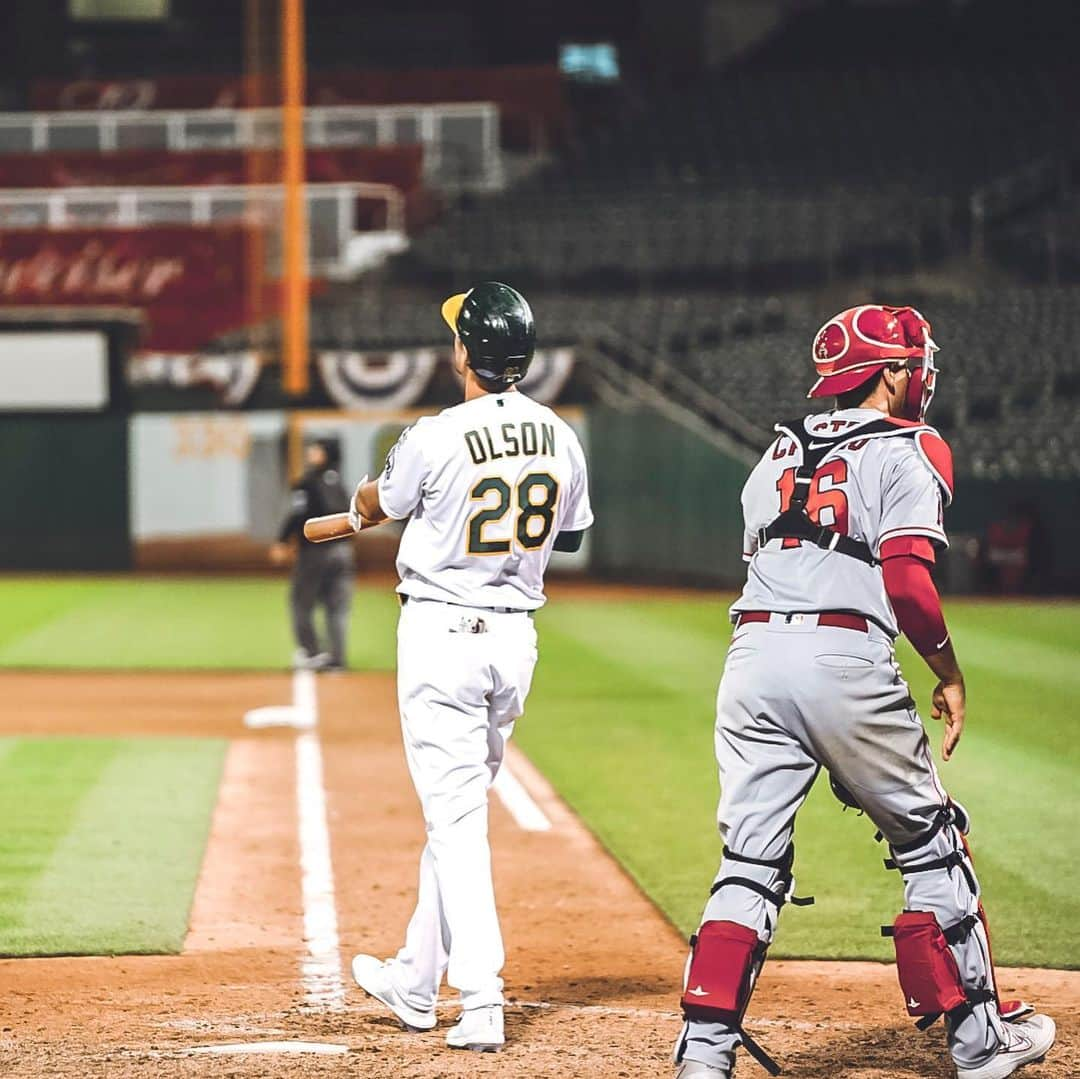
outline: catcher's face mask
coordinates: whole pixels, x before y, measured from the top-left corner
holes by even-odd
[[[902,418],[919,422],[924,422],[936,389],[937,370],[933,357],[938,347],[926,332],[922,360],[909,360],[907,367],[910,374],[902,414]]]

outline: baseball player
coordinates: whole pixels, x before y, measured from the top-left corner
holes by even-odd
[[[502,978],[504,953],[494,896],[488,835],[487,791],[500,767],[515,720],[522,714],[537,659],[537,638],[531,615],[544,604],[543,579],[553,549],[577,551],[592,520],[584,455],[574,431],[553,412],[515,389],[531,363],[535,339],[533,316],[523,296],[502,283],[486,282],[443,303],[442,315],[454,333],[454,366],[464,379],[464,402],[418,422],[401,435],[376,482],[361,481],[351,503],[354,530],[392,519],[407,520],[397,558],[402,606],[398,635],[398,693],[406,758],[426,822],[427,842],[421,855],[417,904],[400,951],[385,963],[370,955],[356,955],[351,968],[358,985],[385,1005],[410,1031],[428,1031],[436,1025],[435,1007],[443,975],[460,994],[463,1015],[445,1036],[449,1047],[493,1051],[504,1044]]]
[[[682,1006],[686,1022],[674,1051],[678,1078],[731,1077],[740,1043],[774,1075],[780,1070],[741,1025],[783,905],[793,897],[794,819],[822,766],[828,770],[838,798],[866,812],[890,848],[886,867],[898,871],[904,883],[905,910],[884,933],[893,938],[900,984],[909,1012],[924,1028],[942,1015],[958,1079],[1000,1079],[1046,1054],[1055,1040],[1054,1022],[1021,1002],[997,999],[986,919],[967,841],[968,815],[943,789],[916,706],[896,664],[893,639],[903,631],[938,679],[930,714],[944,721],[943,758],[952,758],[965,721],[965,686],[930,573],[938,551],[947,545],[941,513],[954,491],[950,448],[924,419],[935,388],[934,344],[927,321],[913,308],[863,305],[830,318],[815,337],[812,354],[818,377],[808,396],[836,398],[836,409],[777,425],[777,437],[749,476],[742,494],[748,582],[731,611],[735,628],[718,694],[715,740],[722,790],[718,814],[724,856],[688,961]]]
[[[307,541],[303,534],[303,523],[306,518],[345,510],[349,492],[343,487],[338,467],[339,448],[336,442],[325,440],[310,443],[305,449],[306,472],[290,492],[289,511],[280,528],[277,542],[270,547],[270,558],[276,564],[283,564],[289,557],[289,544],[295,536],[298,547],[289,596],[292,626],[297,646],[294,662],[297,667],[331,671],[345,670],[347,663],[347,635],[354,585],[354,564],[351,543],[317,545]],[[320,604],[325,608],[328,650],[321,649],[313,618],[315,607]]]

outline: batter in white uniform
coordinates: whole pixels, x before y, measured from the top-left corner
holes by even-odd
[[[426,1031],[436,1026],[435,1007],[443,974],[460,995],[463,1013],[445,1039],[450,1047],[495,1051],[504,1043],[502,979],[504,952],[495,902],[488,837],[488,790],[500,767],[515,720],[522,714],[537,659],[537,635],[530,615],[544,604],[543,579],[553,549],[577,550],[592,519],[584,454],[574,431],[551,410],[514,389],[531,362],[535,338],[533,317],[524,297],[503,283],[487,282],[446,301],[441,312],[454,333],[454,362],[465,383],[465,402],[419,422],[402,434],[377,481],[360,483],[352,501],[353,528],[407,519],[397,558],[402,606],[398,635],[398,693],[406,758],[426,821],[427,841],[421,857],[417,904],[402,949],[387,962],[365,954],[353,959],[352,971],[359,986],[386,1005],[410,1031]]]

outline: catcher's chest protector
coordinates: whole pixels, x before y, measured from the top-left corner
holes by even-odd
[[[802,463],[796,470],[793,490],[788,506],[768,525],[759,530],[758,538],[760,547],[775,539],[794,540],[811,543],[825,550],[834,551],[874,566],[878,562],[869,545],[863,541],[854,539],[834,529],[814,523],[807,512],[807,504],[814,475],[832,452],[846,444],[881,437],[914,437],[923,427],[919,425],[899,425],[893,421],[882,419],[868,422],[840,433],[808,432],[803,421],[794,421],[777,424],[775,429],[800,446]]]

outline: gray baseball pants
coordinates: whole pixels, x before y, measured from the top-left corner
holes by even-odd
[[[872,624],[867,632],[818,625],[818,615],[773,615],[769,622],[744,624],[734,632],[718,694],[715,745],[721,784],[718,825],[727,850],[757,860],[781,860],[792,843],[796,816],[822,766],[849,790],[892,847],[909,845],[929,832],[947,800],[910,692],[897,667],[891,638]],[[934,912],[943,929],[977,913],[980,893],[971,865],[904,874],[903,867],[950,856],[962,843],[952,824],[938,830],[927,844],[897,857],[904,880],[905,909]],[[755,930],[766,945],[773,939],[780,907],[754,891],[734,883],[714,888],[701,921],[731,921]],[[949,1047],[956,1063],[967,1067],[984,1062],[1004,1039],[995,1003],[976,1004],[962,1018],[947,1017]],[[675,1051],[678,1059],[695,1060],[722,1069],[732,1069],[739,1034],[725,1023],[694,1021],[686,1023]],[[994,989],[988,943],[981,922],[962,943],[951,946],[966,989]],[[779,869],[725,858],[716,879],[718,885],[727,877],[750,878],[781,897],[791,886]]]

